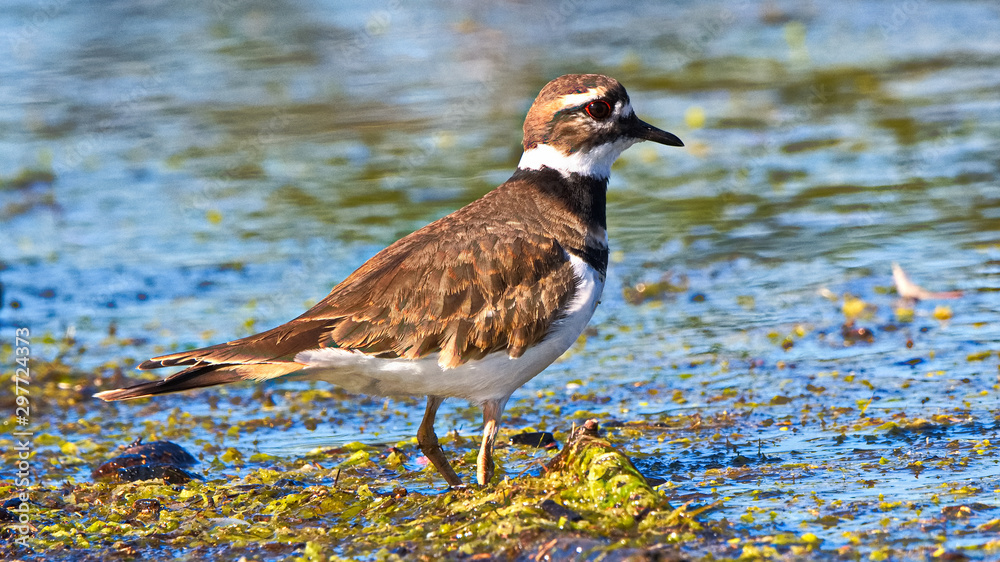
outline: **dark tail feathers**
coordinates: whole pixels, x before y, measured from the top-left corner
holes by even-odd
[[[273,363],[239,364],[206,364],[196,365],[172,375],[163,380],[147,382],[124,388],[106,391],[95,394],[94,396],[105,401],[127,400],[212,386],[247,380],[261,381],[282,376],[302,369],[304,365],[293,362],[277,362]]]

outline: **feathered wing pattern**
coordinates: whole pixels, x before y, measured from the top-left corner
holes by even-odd
[[[555,240],[540,237],[536,240],[526,240],[525,235],[512,239],[481,232],[457,231],[424,242],[417,251],[399,255],[376,256],[300,319],[331,321],[328,345],[357,350],[377,356],[417,359],[440,350],[440,365],[449,368],[505,349],[511,357],[519,357],[525,349],[540,340],[573,293],[576,281],[567,255]]]
[[[377,357],[418,359],[440,351],[439,364],[447,369],[501,350],[516,358],[543,338],[575,291],[576,279],[565,249],[537,221],[531,224],[503,222],[498,207],[515,205],[523,207],[520,219],[539,215],[530,200],[518,199],[499,189],[480,200],[400,240],[373,257],[306,313],[286,324],[252,336],[222,344],[153,358],[138,365],[143,370],[177,366],[188,367],[164,379],[97,394],[103,400],[121,400],[246,380],[265,380],[293,373],[306,367],[294,358],[301,351],[325,347],[347,348]]]

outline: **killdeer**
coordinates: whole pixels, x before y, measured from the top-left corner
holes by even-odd
[[[96,394],[105,401],[132,399],[246,380],[262,381],[290,375],[333,383],[357,394],[427,396],[425,413],[417,433],[420,449],[451,487],[463,484],[443,453],[433,428],[437,409],[447,397],[463,398],[481,407],[484,421],[483,436],[477,462],[477,483],[487,485],[494,473],[492,454],[501,415],[511,394],[553,362],[573,344],[588,323],[602,294],[608,260],[605,201],[611,165],[624,150],[643,139],[671,146],[684,146],[679,138],[637,119],[624,86],[611,77],[595,74],[561,76],[545,85],[529,110],[523,128],[523,155],[512,177],[487,195],[395,242],[371,258],[304,314],[274,329],[226,343],[152,358],[137,366],[142,370],[180,366],[186,368],[161,380]]]

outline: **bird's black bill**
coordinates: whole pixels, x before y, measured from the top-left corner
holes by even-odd
[[[675,135],[657,128],[636,118],[630,127],[629,134],[638,139],[646,140],[666,145],[681,147],[685,144]]]

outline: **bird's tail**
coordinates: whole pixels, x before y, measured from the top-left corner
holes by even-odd
[[[245,380],[260,381],[276,378],[302,370],[306,365],[295,361],[294,357],[302,349],[318,347],[329,325],[327,320],[297,320],[265,332],[222,344],[155,357],[138,365],[138,369],[147,370],[168,367],[187,367],[161,380],[141,383],[133,386],[97,393],[95,397],[108,401],[126,400],[212,386]]]
[[[274,363],[239,364],[205,364],[195,365],[161,380],[146,382],[124,388],[100,392],[93,396],[106,401],[127,400],[212,386],[246,380],[260,381],[279,377],[302,369],[304,365],[293,362],[276,362]]]

